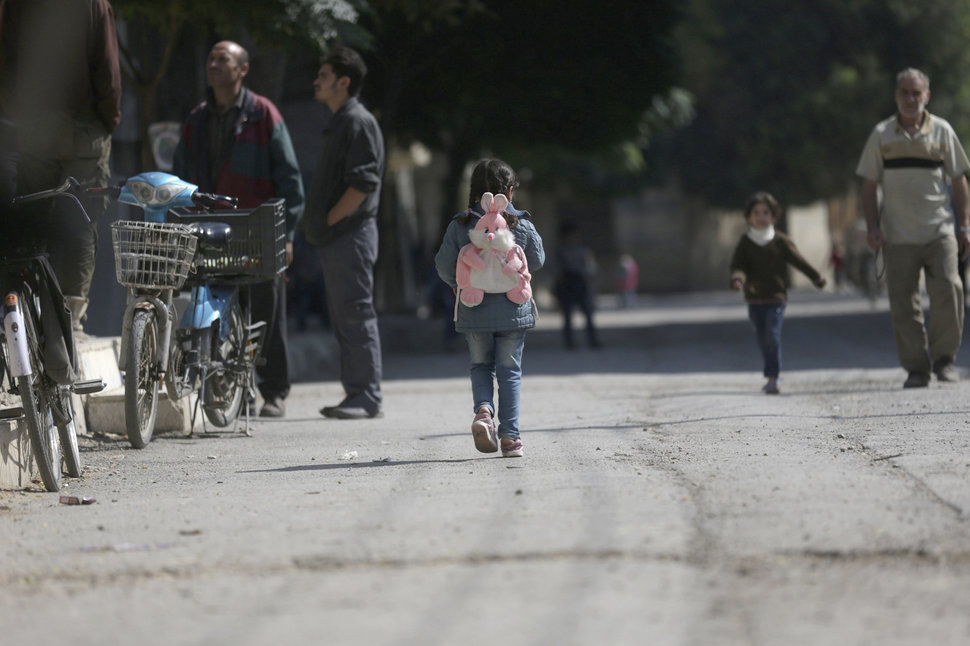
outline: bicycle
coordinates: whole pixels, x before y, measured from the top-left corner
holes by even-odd
[[[112,192],[119,201],[143,208],[146,222],[120,221],[111,225],[118,281],[129,287],[129,302],[125,312],[120,361],[125,374],[126,431],[131,445],[143,449],[153,436],[160,387],[163,383],[171,400],[178,400],[192,393],[198,393],[190,424],[190,434],[200,405],[208,422],[221,429],[237,423],[245,403],[247,434],[249,430],[249,404],[255,394],[254,368],[260,359],[265,322],[252,323],[248,298],[241,298],[241,286],[273,278],[285,269],[285,218],[282,199],[248,210],[224,209],[235,204],[235,198],[201,193],[196,186],[166,173],[153,172],[136,175]],[[174,294],[182,287],[190,287],[187,306],[178,324],[174,324],[176,313]]]
[[[37,236],[11,235],[7,231],[0,248],[0,284],[5,295],[2,308],[3,322],[0,346],[0,362],[7,392],[19,396],[22,405],[0,411],[0,419],[24,421],[37,468],[46,489],[53,492],[60,489],[62,482],[62,463],[70,477],[81,476],[81,463],[77,439],[72,394],[91,394],[104,389],[105,383],[100,379],[76,380],[76,359],[72,325],[56,278],[43,248],[43,240]],[[76,195],[80,187],[76,180],[69,178],[60,187],[14,198],[8,218],[25,204],[62,197],[71,199],[85,219],[90,220]]]

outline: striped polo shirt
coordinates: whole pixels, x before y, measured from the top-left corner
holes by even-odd
[[[951,125],[945,120],[927,112],[920,130],[910,136],[899,123],[896,115],[876,125],[867,141],[856,170],[858,176],[880,183],[882,190],[882,197],[880,227],[887,241],[894,244],[924,244],[953,233],[953,213],[950,206],[949,179],[970,171],[970,162]]]

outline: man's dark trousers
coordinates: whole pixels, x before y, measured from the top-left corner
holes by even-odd
[[[371,414],[379,413],[382,403],[380,384],[382,373],[382,357],[377,317],[373,302],[373,271],[378,249],[378,232],[376,218],[368,217],[352,230],[337,237],[318,249],[322,268],[330,320],[339,346],[341,381],[347,396],[340,406],[362,408]]]
[[[265,402],[275,398],[286,399],[290,390],[286,338],[287,328],[285,283],[282,276],[277,276],[275,280],[258,283],[250,286],[251,322],[266,321],[267,328],[263,343],[262,357],[266,362],[256,368],[257,386]]]

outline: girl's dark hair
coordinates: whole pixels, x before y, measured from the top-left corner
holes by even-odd
[[[753,209],[758,204],[765,204],[770,210],[775,220],[780,216],[781,208],[779,202],[769,193],[765,191],[759,191],[754,193],[747,199],[744,210],[744,216],[747,221]]]
[[[477,163],[471,175],[468,207],[473,208],[479,204],[482,195],[486,192],[490,192],[494,194],[503,194],[510,198],[510,189],[518,187],[519,183],[515,172],[510,165],[500,159],[483,159]],[[503,215],[511,228],[515,228],[518,222],[518,217],[506,211]],[[466,224],[470,216],[464,216],[461,224]]]

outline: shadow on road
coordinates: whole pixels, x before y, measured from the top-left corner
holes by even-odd
[[[783,413],[759,413],[749,414],[693,417],[666,421],[662,420],[650,421],[648,425],[651,430],[655,430],[661,427],[668,427],[734,420],[766,419],[770,418],[781,419],[791,419],[796,418],[822,420],[843,420],[849,422],[853,421],[885,419],[924,418],[930,416],[954,416],[963,418],[970,414],[970,410],[957,410],[905,413],[892,413],[869,415],[844,416],[836,414],[825,415],[799,416]]]
[[[304,471],[312,471],[342,469],[350,469],[403,466],[421,464],[459,464],[492,458],[484,457],[469,459],[402,460],[381,459],[364,462],[344,461],[333,463],[307,464],[256,470],[244,470],[237,473],[282,473]]]
[[[624,374],[643,373],[670,374],[750,371],[760,375],[762,363],[751,326],[746,320],[717,320],[713,321],[653,324],[602,328],[600,332],[603,348],[567,350],[562,347],[559,330],[539,329],[528,332],[523,363],[524,375],[562,375],[596,373]],[[889,317],[885,311],[789,317],[786,321],[783,336],[783,370],[852,369],[882,369],[898,367]],[[451,354],[445,352],[440,342],[426,338],[420,349],[409,347],[385,352],[385,379],[449,378],[467,375],[468,361],[463,343]],[[336,378],[336,373],[321,378]]]

